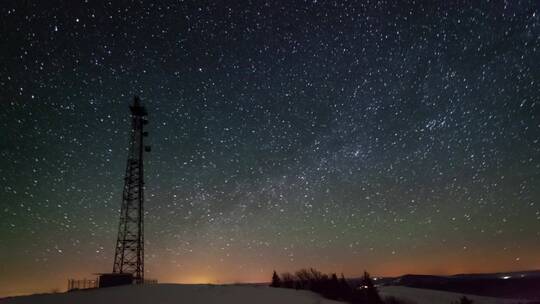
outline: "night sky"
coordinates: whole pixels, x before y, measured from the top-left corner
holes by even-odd
[[[274,268],[280,273],[310,266],[355,277],[366,269],[376,276],[415,273],[440,274],[518,270],[540,268],[540,1],[525,1],[158,1],[4,1],[0,7],[0,296],[66,288],[68,278],[92,278],[92,273],[112,271],[130,127],[129,105],[137,94],[149,110],[148,142],[153,147],[146,160],[146,277],[166,282],[217,283],[268,281]]]

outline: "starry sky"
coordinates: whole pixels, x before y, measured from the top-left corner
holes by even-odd
[[[538,1],[138,1],[5,1],[0,6],[0,296],[65,289],[67,278],[91,278],[93,273],[112,271],[130,126],[128,103],[138,94],[149,111],[148,140],[153,149],[146,159],[146,276],[163,282],[216,283],[269,281],[272,270],[283,272],[309,266],[354,277],[366,269],[377,276],[416,273],[442,274],[517,270],[540,268],[540,55],[540,5]]]

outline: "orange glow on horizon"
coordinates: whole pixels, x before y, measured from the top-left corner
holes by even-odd
[[[219,281],[206,276],[193,276],[195,277],[190,277],[186,279],[183,279],[179,280],[176,282],[174,283],[183,284],[214,284]]]

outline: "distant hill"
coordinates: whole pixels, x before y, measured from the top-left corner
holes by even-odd
[[[454,292],[501,298],[516,298],[540,301],[540,271],[524,271],[520,272],[513,272],[478,274],[461,274],[449,276],[420,275],[410,274],[394,278],[379,278],[376,284],[390,286],[391,285],[412,287]]]

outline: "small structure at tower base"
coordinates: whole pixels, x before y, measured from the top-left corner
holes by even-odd
[[[134,280],[134,278],[133,274],[129,273],[101,273],[103,274],[99,274],[99,288],[116,286],[123,285],[129,285],[133,284]]]

